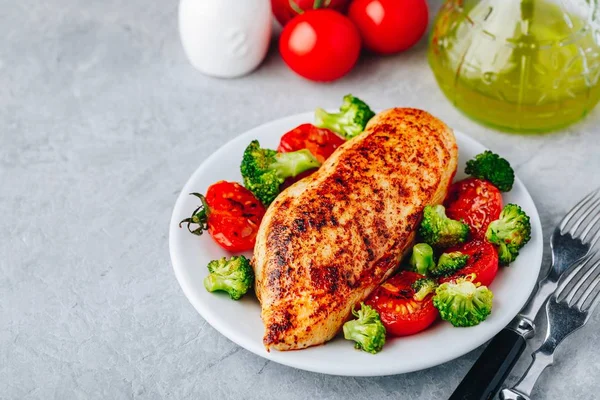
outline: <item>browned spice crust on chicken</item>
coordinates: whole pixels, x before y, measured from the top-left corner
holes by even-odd
[[[265,326],[264,344],[267,349],[290,350],[321,344],[333,338],[350,315],[352,307],[365,299],[374,289],[397,269],[399,261],[410,248],[424,207],[442,202],[456,170],[458,151],[453,133],[445,124],[425,111],[407,108],[395,108],[380,113],[370,121],[364,133],[341,146],[316,173],[292,186],[279,195],[269,208],[261,224],[254,253],[253,264],[256,275],[256,294],[261,302],[263,322]]]

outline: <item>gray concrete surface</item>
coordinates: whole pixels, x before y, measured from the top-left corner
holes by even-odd
[[[583,122],[561,132],[545,136],[514,136],[485,129],[460,115],[441,94],[426,63],[424,43],[404,54],[385,58],[365,57],[347,78],[331,84],[313,84],[294,76],[283,64],[274,46],[264,64],[253,74],[237,80],[215,80],[195,72],[185,58],[177,35],[176,1],[0,0],[0,399],[445,399],[480,353],[480,349],[439,367],[406,375],[377,378],[342,378],[309,373],[271,363],[236,346],[208,325],[191,306],[177,284],[169,260],[167,229],[172,206],[184,182],[206,156],[237,134],[273,119],[322,106],[336,107],[342,95],[352,91],[378,108],[400,105],[426,109],[511,159],[538,204],[547,237],[553,226],[578,198],[600,183],[600,108]],[[600,368],[600,313],[558,350],[556,365],[543,375],[534,396],[539,399],[598,399]],[[514,372],[521,372],[525,366],[525,356]]]

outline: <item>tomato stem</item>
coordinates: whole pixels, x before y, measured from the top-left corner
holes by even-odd
[[[318,9],[322,7],[323,5],[323,0],[315,0],[313,4],[313,9]]]
[[[292,10],[298,14],[301,14],[305,11],[293,0],[289,0],[289,5]]]
[[[189,218],[183,219],[179,224],[180,229],[183,223],[187,223],[187,228],[190,233],[200,236],[204,231],[208,229],[208,217],[210,213],[209,207],[205,197],[201,194],[197,193],[190,193],[190,195],[193,195],[199,198],[201,202],[201,205],[193,211],[192,216]],[[194,229],[191,228],[191,224],[197,224],[200,226],[198,228]]]

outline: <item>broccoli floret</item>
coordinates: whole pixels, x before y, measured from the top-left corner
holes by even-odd
[[[464,267],[467,263],[469,256],[458,251],[453,251],[455,252],[444,253],[440,256],[438,260],[437,265],[430,269],[430,275],[436,277],[444,277],[449,276],[453,274],[457,271]]]
[[[416,301],[421,301],[427,297],[431,293],[435,291],[437,284],[434,279],[426,278],[417,279],[411,286],[415,293],[413,297]]]
[[[465,172],[474,177],[487,180],[503,192],[507,192],[511,190],[515,180],[514,172],[510,164],[507,160],[488,150],[478,155],[473,159],[467,162]]]
[[[498,220],[493,221],[489,225],[486,233],[486,237],[489,242],[498,246],[498,252],[501,265],[507,265],[514,261],[518,255],[520,249],[531,239],[531,225],[529,216],[516,204],[507,204],[503,209]]]
[[[343,104],[341,105],[339,113],[327,113],[323,108],[318,108],[315,112],[315,125],[321,128],[326,128],[335,132],[341,135],[346,139],[350,139],[358,135],[363,132],[367,123],[375,114],[366,103],[350,94],[343,97]]]
[[[252,287],[254,279],[254,273],[251,267],[250,262],[245,256],[232,256],[229,260],[225,257],[220,259],[211,261],[208,265],[209,275],[205,278],[204,283],[205,288],[210,292],[219,291],[224,291],[228,293],[233,300],[238,300]]]
[[[456,281],[443,283],[436,289],[436,293],[433,299],[433,304],[439,311],[442,319],[448,321],[457,327],[467,327],[474,326],[485,320],[491,312],[493,299],[493,293],[486,287],[472,282],[474,275],[469,276],[471,277],[457,279]]]
[[[463,243],[467,240],[469,232],[469,226],[461,222],[453,220],[447,217],[445,213],[445,208],[441,205],[435,206],[425,206],[423,214],[423,219],[419,229],[419,233],[424,242],[434,247],[444,248]]]
[[[321,164],[312,154],[309,150],[305,149],[293,152],[285,153],[279,153],[273,150],[261,148],[258,141],[254,140],[249,144],[244,153],[241,165],[241,173],[243,177],[245,187],[249,189],[264,205],[269,205],[277,196],[280,192],[280,185],[289,177],[294,177],[303,172],[310,169],[319,167]]]
[[[344,339],[356,341],[355,348],[374,354],[381,350],[386,340],[386,330],[380,319],[378,312],[370,306],[361,303],[361,307],[359,311],[352,310],[352,314],[358,318],[347,322],[343,325]]]
[[[412,254],[410,258],[409,263],[413,270],[418,273],[422,275],[427,275],[430,269],[435,267],[434,255],[433,250],[431,246],[425,243],[419,243],[413,247]]]

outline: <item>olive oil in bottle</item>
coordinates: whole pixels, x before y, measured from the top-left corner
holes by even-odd
[[[504,130],[522,132],[543,132],[563,127],[580,119],[597,103],[600,97],[599,75],[600,71],[600,13],[597,9],[597,0],[464,0],[447,0],[438,14],[430,37],[429,62],[441,89],[456,107],[475,120]]]

